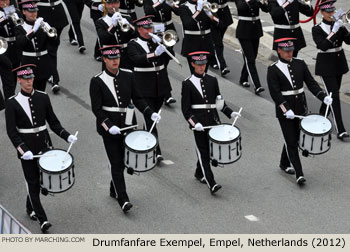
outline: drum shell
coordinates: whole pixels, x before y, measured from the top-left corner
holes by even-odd
[[[71,153],[67,153],[71,156],[72,160],[72,163],[65,169],[64,170],[55,172],[56,171],[50,171],[41,166],[39,161],[40,159],[39,157],[38,162],[38,166],[40,170],[40,186],[48,190],[48,192],[53,193],[60,193],[64,192],[68,190],[73,186],[75,182],[74,161],[74,157]],[[56,150],[60,150],[65,152],[65,150],[61,149],[53,149],[48,151]]]

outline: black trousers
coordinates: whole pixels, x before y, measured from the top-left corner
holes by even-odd
[[[281,156],[280,165],[285,166],[283,167],[288,167],[292,166],[295,170],[296,174],[296,178],[303,175],[302,167],[299,155],[298,148],[298,141],[300,133],[300,127],[299,129],[300,120],[296,118],[292,120],[284,118],[282,119],[278,119],[281,127],[285,142],[282,152]]]
[[[48,80],[46,79],[34,79],[34,81],[33,85],[34,89],[45,92],[47,83]]]
[[[17,66],[14,67],[11,61],[7,56],[3,56],[0,60],[4,60],[3,61],[0,67],[0,77],[2,82],[4,95],[5,100],[14,95],[16,87],[17,79],[16,73],[11,72],[11,69],[17,67]]]
[[[207,184],[209,188],[211,188],[216,184],[213,173],[211,169],[210,162],[210,152],[209,147],[208,130],[206,130],[201,132],[197,131],[194,131],[194,135],[196,144],[196,152],[198,159],[195,174],[198,177],[204,177]]]
[[[158,97],[154,98],[146,97],[144,99],[145,101],[153,111],[158,112],[162,106],[164,101],[164,97]],[[144,129],[148,131],[150,130],[154,122],[151,118],[149,118],[146,116],[144,116],[144,120],[146,125],[144,125]],[[157,137],[155,138],[159,139],[158,136],[157,125],[155,125],[152,131],[152,133]],[[156,151],[157,155],[161,155],[161,152],[159,140],[158,139],[158,144],[157,149]]]
[[[335,126],[337,133],[341,133],[346,131],[344,125],[342,118],[341,111],[341,104],[339,96],[339,92],[341,85],[342,79],[342,75],[337,75],[339,76],[321,76],[328,94],[332,92],[333,103],[332,103],[330,111],[333,113],[333,117],[335,120]],[[324,115],[326,111],[326,104],[322,103],[321,107],[320,108],[320,114]]]
[[[55,42],[49,43],[48,44],[47,48],[50,59],[52,75],[53,77],[53,81],[54,83],[58,83],[60,80],[57,68],[57,56],[58,48],[60,44],[60,36],[62,32],[63,28],[57,28],[57,38]]]
[[[216,54],[217,60],[218,60],[220,69],[222,70],[227,67],[227,65],[224,56],[224,47],[223,40],[225,33],[227,29],[227,26],[222,26],[224,27],[218,26],[220,27],[213,27],[212,25],[211,32],[214,45],[214,49]]]
[[[123,159],[124,157],[123,136],[119,136],[116,138],[103,137],[103,141],[108,158],[111,165],[111,173],[112,179],[110,185],[110,191],[116,193],[118,200],[119,205],[122,207],[125,202],[130,200],[129,199],[126,191],[126,187],[124,175],[124,170],[125,168]]]
[[[259,44],[260,39],[258,38],[256,39],[239,39],[239,41],[241,45],[244,62],[244,64],[241,73],[240,81],[241,83],[246,82],[248,81],[248,77],[250,77],[251,81],[252,81],[255,88],[256,89],[260,87],[261,87],[261,85],[259,77],[256,66],[256,58],[258,54]]]
[[[65,3],[69,12],[69,14],[71,18],[73,27],[71,25],[68,33],[70,42],[74,39],[77,40],[79,47],[84,45],[83,35],[81,29],[80,23],[82,16],[82,15],[84,8],[84,2],[82,1],[66,1]]]
[[[27,191],[28,193],[26,203],[26,209],[29,214],[34,210],[35,213],[41,225],[44,221],[47,221],[47,217],[40,200],[40,173],[39,168],[37,164],[37,160],[35,159],[33,160],[21,160],[23,172],[27,186]]]
[[[5,110],[5,101],[1,91],[0,89],[0,110],[1,112],[4,108]]]

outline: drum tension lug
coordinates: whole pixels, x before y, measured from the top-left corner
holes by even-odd
[[[47,189],[45,188],[41,188],[41,193],[45,196],[49,195],[54,196],[54,194],[53,193],[49,193]]]
[[[303,149],[302,154],[304,157],[308,157],[309,155],[309,151],[308,150],[304,150]]]
[[[214,159],[210,161],[212,162],[211,163],[213,167],[217,167],[218,165],[218,161]]]
[[[133,169],[129,167],[127,169],[127,173],[131,175],[135,174],[134,173],[134,169]]]

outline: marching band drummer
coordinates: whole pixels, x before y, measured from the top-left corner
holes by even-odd
[[[11,141],[17,150],[18,158],[20,158],[28,192],[26,204],[26,211],[31,220],[38,220],[42,232],[46,232],[52,225],[48,220],[40,200],[40,180],[39,169],[36,158],[32,155],[40,154],[48,149],[52,148],[51,138],[47,129],[46,122],[49,124],[51,130],[64,140],[71,143],[77,141],[77,137],[72,135],[63,128],[60,123],[54,112],[48,95],[44,92],[33,89],[34,75],[34,70],[36,66],[32,64],[27,65],[23,65],[13,70],[17,72],[17,81],[21,86],[20,92],[16,95],[7,100],[5,113],[7,133]]]
[[[342,48],[342,43],[350,44],[350,33],[343,25],[341,20],[335,22],[331,19],[335,11],[335,5],[334,7],[335,0],[324,0],[319,5],[323,19],[321,23],[312,28],[312,32],[313,38],[319,51],[317,55],[316,62],[315,74],[320,76],[327,92],[332,92],[333,102],[331,111],[333,114],[334,122],[338,139],[342,140],[350,136],[345,129],[341,113],[341,105],[339,97],[339,92],[343,74],[347,73],[349,70],[345,54]],[[323,103],[320,109],[320,114],[325,114],[326,107]]]
[[[16,26],[16,38],[18,46],[22,51],[22,55],[21,64],[34,64],[38,66],[34,82],[34,87],[36,90],[45,91],[47,81],[51,74],[51,61],[48,54],[48,41],[57,39],[54,37],[49,37],[47,33],[45,33],[41,27],[41,22],[45,23],[42,17],[37,16],[38,11],[37,4],[38,0],[26,0],[19,3],[22,7],[22,11],[25,18],[25,22],[20,26]],[[49,28],[51,26],[46,23]]]
[[[328,106],[332,103],[332,98],[326,95],[319,86],[312,76],[306,64],[303,60],[297,58],[293,58],[294,44],[295,38],[283,38],[274,41],[279,56],[279,60],[268,67],[267,77],[267,81],[271,97],[276,105],[276,116],[279,121],[285,141],[282,152],[280,162],[280,168],[288,174],[296,174],[296,183],[300,185],[304,184],[306,180],[304,177],[298,151],[298,143],[300,131],[299,125],[300,121],[295,115],[304,115],[308,112],[305,93],[303,86],[305,82],[310,92]]]
[[[181,102],[183,114],[190,127],[195,129],[194,134],[196,145],[196,153],[198,158],[196,170],[194,175],[197,180],[204,184],[207,184],[212,194],[213,194],[223,187],[216,183],[210,164],[209,141],[208,134],[208,130],[202,127],[221,124],[217,109],[221,110],[229,119],[239,115],[237,112],[233,112],[223,101],[222,108],[216,108],[216,99],[221,96],[217,79],[210,75],[205,73],[206,65],[209,52],[203,51],[190,52],[188,56],[191,60],[191,64],[194,69],[193,74],[182,82],[182,97]]]
[[[129,115],[126,113],[128,105],[132,103],[147,117],[154,121],[158,121],[162,118],[151,109],[141,97],[137,89],[133,73],[129,70],[119,68],[121,55],[120,50],[120,46],[115,45],[112,45],[101,48],[102,56],[106,66],[105,70],[91,79],[90,88],[90,94],[92,110],[96,118],[97,132],[102,136],[107,155],[111,165],[111,175],[112,179],[110,185],[110,196],[117,199],[120,206],[124,212],[129,211],[132,205],[127,194],[124,176],[124,148],[123,144],[124,136],[121,132],[121,128],[128,126],[132,123],[127,122],[128,118],[132,118],[132,122],[136,124],[136,118],[133,114]]]

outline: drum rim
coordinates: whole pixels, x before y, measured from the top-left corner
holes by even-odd
[[[64,173],[72,168],[73,165],[74,167],[74,157],[70,152],[67,154],[71,155],[72,161],[72,163],[65,169],[61,171],[57,172],[49,171],[44,168],[40,165],[40,161],[39,163],[40,158],[38,158],[37,163],[38,166],[40,170],[42,170],[49,174],[60,174]],[[56,150],[61,150],[65,152],[67,151],[60,148],[53,148],[55,149],[50,149],[44,152],[43,154],[49,151]]]
[[[124,138],[123,142],[124,148],[134,152],[137,153],[147,153],[155,149],[156,147],[157,149],[158,144],[158,140],[156,136],[151,131],[151,134],[155,137],[156,141],[156,145],[153,147],[147,150],[141,150],[143,151],[137,150],[136,150],[128,146],[125,141],[127,136],[128,135],[133,132],[140,131],[144,131],[146,130],[136,129],[138,130],[134,130],[127,134]]]
[[[42,187],[42,185],[40,185],[41,188],[46,189],[49,193],[53,193],[56,194],[65,192],[72,188],[75,183],[75,178],[74,176],[73,182],[67,189],[60,191],[57,192],[51,191],[47,188],[46,187]]]
[[[241,132],[239,128],[240,127],[238,127],[234,125],[234,127],[238,129],[239,131],[239,135],[235,138],[231,140],[227,141],[218,141],[212,138],[209,134],[209,133],[211,129],[208,132],[208,136],[209,140],[215,143],[221,144],[220,143],[226,144],[231,143],[237,141],[237,139],[241,139]],[[231,124],[227,123],[223,123],[216,126],[223,125],[230,125],[231,127]]]
[[[209,160],[216,160],[218,164],[223,164],[223,165],[227,164],[231,164],[236,162],[242,157],[242,153],[241,151],[239,156],[236,160],[229,162],[220,162],[216,159],[209,158],[211,159]]]
[[[304,118],[301,120],[300,121],[300,125],[299,123],[300,130],[306,133],[307,133],[312,136],[318,136],[320,137],[325,136],[332,133],[333,129],[333,125],[331,121],[331,119],[330,121],[327,117],[323,117],[326,119],[330,122],[331,126],[330,130],[324,133],[320,134],[316,134],[308,131],[302,127],[301,123]],[[311,113],[305,116],[314,115],[318,115],[322,117],[320,114],[315,113]]]

